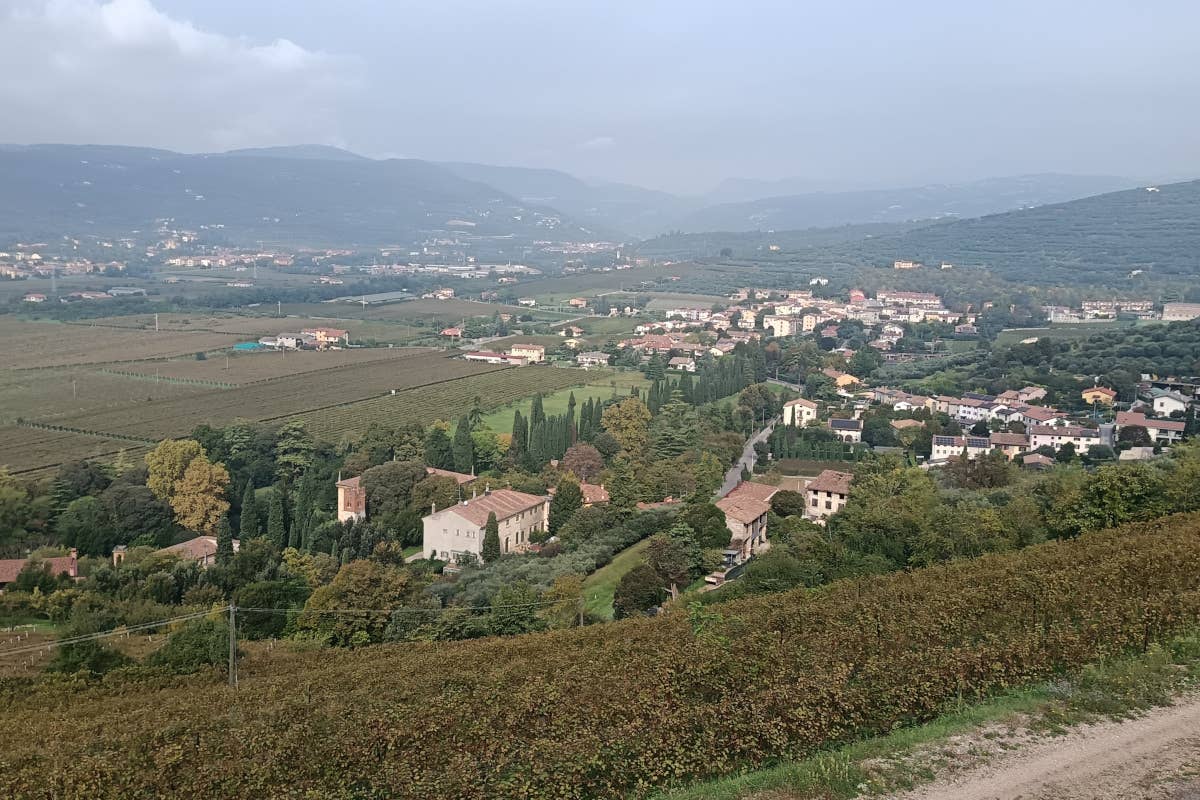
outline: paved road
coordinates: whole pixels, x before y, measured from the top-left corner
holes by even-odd
[[[743,466],[752,471],[757,457],[754,448],[755,444],[765,441],[770,435],[777,420],[772,419],[767,426],[756,433],[747,441],[741,457],[737,463],[727,471],[724,482],[717,494],[717,499],[724,497],[736,487],[741,480],[741,474]]]

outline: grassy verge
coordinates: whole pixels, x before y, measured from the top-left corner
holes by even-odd
[[[1195,688],[1200,677],[1200,629],[1139,654],[1088,666],[1057,681],[1027,687],[974,703],[958,703],[930,722],[817,753],[809,758],[702,783],[657,796],[657,800],[810,800],[840,800],[905,790],[933,779],[944,761],[935,755],[936,745],[953,736],[993,726],[1008,726],[1055,734],[1076,725],[1100,719],[1126,719],[1153,708],[1170,704],[1179,695]],[[982,732],[985,739],[994,734]]]
[[[616,587],[622,577],[642,562],[643,554],[649,540],[642,540],[615,555],[610,563],[593,573],[585,580],[583,588],[585,604],[588,612],[609,619],[613,618],[613,600]]]

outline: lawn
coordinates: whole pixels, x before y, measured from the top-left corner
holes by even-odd
[[[617,396],[627,396],[632,385],[643,387],[649,383],[639,372],[602,373],[597,372],[588,375],[588,383],[556,391],[543,397],[543,408],[547,416],[566,413],[571,393],[576,397],[576,411],[588,399],[604,401],[611,399],[615,392]],[[515,402],[504,405],[485,414],[482,420],[492,429],[501,432],[511,431],[514,411],[519,410],[528,417],[533,397],[527,397]]]
[[[583,590],[586,609],[589,613],[608,619],[613,619],[613,601],[615,590],[622,577],[643,562],[643,553],[650,539],[645,539],[618,553],[610,563],[588,576],[584,582]]]

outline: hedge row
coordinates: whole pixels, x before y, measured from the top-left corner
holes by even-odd
[[[1200,513],[908,573],[841,582],[816,590],[750,599],[689,618],[688,613],[507,639],[387,646],[354,652],[319,651],[244,665],[240,690],[224,688],[215,674],[170,685],[9,682],[0,695],[0,797],[581,798],[639,796],[661,787],[806,754],[816,747],[930,718],[956,696],[976,696],[1045,677],[1113,653],[1143,647],[1200,620]]]

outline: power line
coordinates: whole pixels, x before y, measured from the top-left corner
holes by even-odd
[[[123,627],[115,629],[42,642],[34,645],[27,645],[11,649],[0,649],[0,656],[14,655],[41,650],[79,644],[99,639],[125,635],[132,633],[159,627],[176,622],[185,621],[207,616],[215,612],[223,612],[227,610],[228,606],[222,608],[209,610],[153,622]]]

